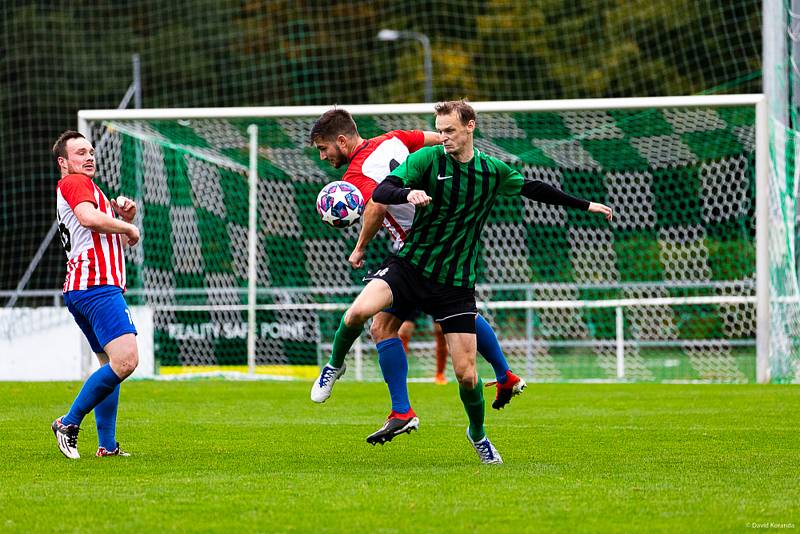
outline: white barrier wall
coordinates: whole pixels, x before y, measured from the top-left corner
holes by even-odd
[[[63,307],[47,307],[43,308],[24,308],[0,309],[0,381],[82,381],[100,365],[69,311]],[[153,315],[151,307],[131,306],[130,310],[138,333],[139,364],[132,378],[151,378],[154,374],[153,332]]]

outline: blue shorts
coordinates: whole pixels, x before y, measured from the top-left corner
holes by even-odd
[[[106,285],[91,287],[85,290],[75,290],[64,293],[64,300],[65,304],[86,337],[94,353],[103,353],[106,345],[111,341],[127,333],[137,334],[129,309],[122,294],[122,289],[116,286]]]

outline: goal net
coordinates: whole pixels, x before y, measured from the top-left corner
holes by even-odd
[[[511,367],[535,380],[597,380],[621,378],[650,381],[690,380],[742,382],[757,380],[756,174],[756,98],[735,96],[664,99],[480,103],[476,147],[515,166],[528,178],[541,180],[573,194],[613,206],[616,218],[609,224],[599,217],[513,198],[500,198],[482,235],[478,293],[481,310],[495,328]],[[334,230],[322,224],[314,209],[319,188],[343,173],[322,162],[307,140],[311,125],[327,107],[303,108],[243,108],[81,113],[85,128],[99,152],[99,180],[109,193],[127,195],[139,201],[142,244],[129,255],[129,299],[155,308],[155,351],[162,373],[248,369],[248,283],[256,287],[254,345],[250,362],[257,373],[311,377],[326,356],[341,313],[361,288],[363,271],[352,270],[346,261],[359,229]],[[392,129],[434,129],[431,105],[350,106],[364,139]],[[248,277],[248,126],[257,126],[255,278]],[[434,361],[430,321],[422,318],[412,340],[409,358],[411,378],[432,378]],[[357,378],[379,379],[375,350],[366,333],[354,348]],[[365,265],[376,266],[389,251],[389,237],[379,233],[370,246]]]

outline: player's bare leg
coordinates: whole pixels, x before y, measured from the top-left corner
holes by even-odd
[[[391,313],[380,311],[374,317],[370,329],[370,335],[376,344],[384,340],[398,337],[402,339],[402,332],[409,320],[404,322]],[[413,325],[411,330],[413,331]]]
[[[104,349],[108,357],[111,368],[118,377],[123,380],[132,374],[138,365],[138,349],[135,335],[128,333],[116,338],[105,345]]]
[[[407,320],[402,322],[398,331],[399,338],[401,339],[404,349],[407,354],[409,353],[409,346],[410,340],[415,330],[415,324],[413,320]]]
[[[434,321],[435,354],[436,358],[436,372],[434,380],[435,383],[441,385],[446,385],[448,381],[445,375],[445,369],[447,362],[448,353],[446,341],[440,325]]]

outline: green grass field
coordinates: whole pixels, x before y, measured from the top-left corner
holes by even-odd
[[[365,444],[364,437],[379,426],[389,409],[383,384],[340,383],[325,406],[308,401],[309,383],[209,381],[179,382],[133,382],[123,385],[118,437],[133,457],[95,459],[96,438],[93,415],[86,419],[79,444],[83,459],[70,462],[59,453],[49,427],[53,418],[64,413],[80,385],[75,383],[0,383],[2,443],[0,478],[0,531],[32,532],[45,531],[121,532],[190,531],[404,532],[671,531],[740,531],[753,524],[800,525],[800,488],[798,484],[800,388],[789,386],[560,384],[531,386],[500,413],[488,408],[488,433],[506,461],[503,466],[482,466],[464,436],[466,420],[454,385],[411,384],[410,391],[421,422],[420,431],[377,448]]]

